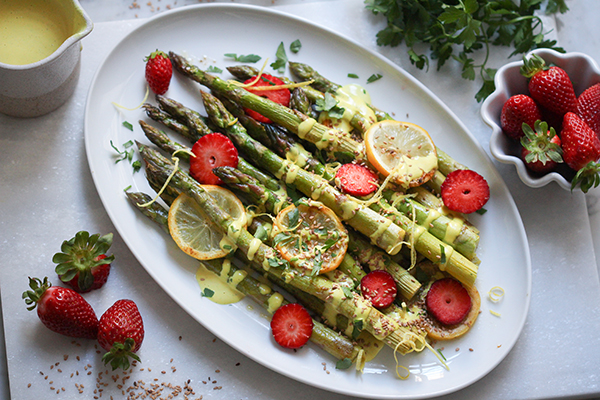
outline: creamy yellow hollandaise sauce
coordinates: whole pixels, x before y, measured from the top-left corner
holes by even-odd
[[[196,279],[204,294],[210,290],[211,295],[205,297],[218,304],[231,304],[240,301],[245,295],[236,289],[237,284],[244,279],[247,274],[244,270],[237,270],[230,278],[231,265],[230,260],[224,258],[221,274],[217,275],[200,264],[196,272]]]
[[[60,47],[63,42],[69,37],[71,33],[60,8],[55,2],[46,0],[0,0],[0,62],[13,65],[24,65],[39,61],[49,56]]]
[[[377,120],[375,114],[369,106],[371,99],[367,91],[359,85],[353,84],[341,86],[335,93],[334,96],[338,103],[338,107],[344,108],[343,118],[332,120],[332,127],[349,133],[353,128],[351,122],[355,114],[362,115],[366,124],[364,127],[365,130],[373,123]],[[330,118],[327,112],[322,112],[319,118],[319,123]]]

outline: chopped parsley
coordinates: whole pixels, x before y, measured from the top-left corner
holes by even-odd
[[[226,57],[231,58],[238,62],[249,63],[255,63],[261,60],[261,57],[257,55],[253,54],[245,55],[238,55],[234,53],[227,53],[223,55]]]

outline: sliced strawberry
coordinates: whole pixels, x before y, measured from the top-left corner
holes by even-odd
[[[535,101],[529,96],[523,94],[519,94],[510,97],[504,104],[501,113],[500,121],[502,130],[506,135],[512,139],[517,140],[523,136],[522,126],[524,122],[533,129],[535,121],[543,119],[540,109]]]
[[[86,292],[100,288],[106,283],[110,272],[110,264],[114,259],[114,255],[108,256],[105,254],[109,249],[112,244],[113,234],[111,233],[101,236],[98,234],[91,235],[85,231],[80,231],[72,238],[63,242],[61,246],[61,252],[54,254],[52,261],[58,264],[55,269],[61,280],[66,283],[78,292]]]
[[[371,301],[374,307],[379,308],[385,308],[391,305],[395,299],[397,294],[397,290],[396,283],[392,275],[385,271],[381,270],[376,270],[370,272],[362,278],[360,285],[363,296]]]
[[[285,88],[273,90],[261,90],[260,87],[277,86],[286,84],[282,80],[274,76],[267,74],[262,74],[258,80],[251,86],[245,89],[250,92],[259,96],[267,98],[272,101],[288,108],[291,96],[289,89]],[[260,122],[267,123],[272,123],[271,120],[252,110],[246,108],[245,111],[249,116]],[[255,81],[256,76],[245,81],[244,84],[249,84]]]
[[[343,192],[355,196],[366,196],[376,191],[377,189],[378,176],[376,174],[366,167],[358,164],[349,163],[341,166],[338,170],[335,176],[335,179],[339,184]]]
[[[200,138],[192,147],[192,152],[195,156],[190,158],[190,173],[192,177],[202,184],[211,184],[215,185],[224,183],[212,172],[213,168],[225,166],[233,167],[237,167],[238,161],[238,152],[231,140],[225,136],[219,133],[211,133]]]
[[[522,150],[521,157],[525,163],[526,167],[532,171],[538,173],[546,173],[551,171],[555,168],[557,164],[563,162],[562,157],[561,141],[558,135],[556,135],[554,128],[548,129],[547,123],[538,120],[535,124],[535,131],[526,124],[523,124],[523,129],[524,135],[521,139]]]
[[[459,281],[453,278],[444,278],[434,282],[431,286],[426,297],[426,307],[429,313],[437,320],[444,325],[454,325],[460,323],[468,314],[471,309],[472,302],[468,292]]]
[[[312,334],[313,326],[313,321],[309,313],[301,304],[294,303],[284,305],[277,309],[273,316],[270,324],[273,336],[276,342],[283,347],[293,349],[299,348],[306,344]]]
[[[464,213],[472,213],[482,208],[489,199],[490,195],[489,185],[483,177],[476,172],[471,170],[456,170],[448,174],[441,186],[441,195],[444,205],[453,211]]]
[[[151,90],[158,95],[162,95],[168,90],[172,74],[172,65],[168,55],[161,51],[157,50],[151,53],[146,59],[145,76],[147,82]]]
[[[578,98],[578,104],[577,113],[583,121],[585,121],[588,125],[596,134],[600,136],[600,83],[596,83],[596,84],[586,89]]]
[[[98,319],[91,305],[78,293],[71,289],[57,286],[52,286],[47,277],[42,281],[37,278],[29,278],[29,282],[30,290],[23,293],[23,298],[28,306],[28,310],[32,310],[37,307],[37,314],[42,323],[48,328],[53,331],[67,336],[79,338],[96,339],[98,332]]]

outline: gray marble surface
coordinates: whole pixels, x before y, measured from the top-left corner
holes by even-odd
[[[8,370],[3,356],[0,365],[0,398],[27,399],[54,395],[71,398],[78,394],[73,384],[85,381],[87,398],[91,398],[96,381],[86,374],[99,368],[93,347],[56,336],[48,336],[44,328],[31,330],[20,295],[26,274],[42,265],[46,267],[59,242],[83,227],[100,232],[115,231],[92,184],[85,154],[82,131],[85,97],[97,65],[120,38],[146,18],[169,9],[197,3],[189,1],[162,1],[143,2],[82,0],[82,5],[97,24],[95,31],[84,43],[81,81],[73,98],[57,112],[38,119],[24,120],[0,116],[0,176],[2,200],[0,204],[0,282],[3,323],[9,349]],[[520,182],[512,167],[496,164],[518,206],[529,238],[533,269],[533,288],[530,313],[522,335],[512,352],[496,369],[479,382],[447,398],[452,399],[483,399],[593,398],[600,395],[600,341],[597,329],[600,325],[600,288],[595,252],[599,238],[600,216],[597,190],[587,196],[562,190],[553,185],[539,189],[528,188]],[[161,345],[144,347],[145,371],[137,371],[132,379],[161,380],[181,384],[192,378],[197,397],[220,399],[310,399],[315,398],[340,399],[344,397],[309,387],[279,375],[246,358],[215,338],[176,305],[148,275],[117,235],[113,250],[129,268],[115,270],[112,275],[114,292],[127,293],[145,307],[146,324],[153,327],[146,340]],[[329,25],[367,47],[376,49],[415,76],[443,100],[487,149],[490,131],[479,116],[479,104],[472,99],[479,83],[470,83],[454,76],[452,70],[423,72],[412,68],[401,49],[377,48],[374,35],[382,21],[365,11],[361,1],[247,1],[271,7],[320,23]],[[556,33],[561,45],[570,51],[580,51],[597,57],[600,52],[600,30],[593,20],[600,12],[600,3],[596,0],[568,1],[572,11],[557,18]],[[104,377],[104,397],[124,398],[115,380]],[[30,341],[30,348],[14,348],[19,335]],[[92,293],[91,300],[108,307],[107,301]],[[67,379],[67,371],[80,373],[78,380]],[[498,52],[493,59],[504,60],[508,53]],[[69,359],[64,359],[65,351],[56,349],[68,349]],[[5,350],[1,339],[0,351]]]

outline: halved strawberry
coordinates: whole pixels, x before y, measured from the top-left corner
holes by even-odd
[[[371,301],[374,307],[379,308],[385,308],[391,305],[395,299],[397,294],[397,290],[396,283],[391,274],[383,270],[376,270],[370,272],[362,278],[360,285],[363,296]]]
[[[85,231],[80,231],[72,238],[63,242],[61,246],[61,252],[54,254],[52,261],[57,264],[55,271],[59,276],[61,280],[71,286],[76,292],[86,292],[102,287],[107,281],[110,271],[110,264],[114,259],[114,255],[106,256],[106,253],[112,244],[113,234],[111,233],[101,236],[98,234],[91,235]]]
[[[377,189],[378,176],[376,174],[366,167],[358,164],[349,163],[341,166],[336,173],[335,180],[340,186],[343,192],[355,196],[366,196],[376,191]]]
[[[286,88],[271,90],[259,89],[263,87],[285,85],[285,82],[274,76],[267,74],[262,74],[258,80],[251,86],[246,88],[246,90],[259,96],[267,98],[272,101],[288,108],[291,96],[290,90]],[[265,123],[271,123],[271,120],[254,111],[249,109],[245,109],[246,113],[257,121]],[[245,81],[244,84],[249,84],[255,81],[256,76]]]
[[[561,141],[553,128],[548,129],[548,124],[539,120],[535,122],[535,131],[524,123],[522,128],[525,136],[521,138],[522,151],[521,156],[527,168],[536,173],[546,173],[551,171],[555,168],[557,164],[563,162],[562,157]]]
[[[519,94],[510,97],[504,104],[501,113],[500,121],[502,130],[506,135],[512,139],[517,140],[523,136],[522,126],[524,122],[533,129],[535,121],[542,119],[542,115],[539,107],[535,101],[529,96],[523,94]]]
[[[437,320],[444,325],[454,325],[460,323],[468,314],[472,306],[472,302],[468,292],[459,281],[453,278],[444,278],[436,281],[431,285],[426,297],[426,307],[428,312]]]
[[[190,158],[190,173],[192,177],[202,184],[211,184],[216,185],[224,182],[212,172],[213,168],[224,166],[237,167],[238,161],[238,153],[236,148],[229,138],[219,133],[211,133],[200,138],[192,147],[192,152],[195,156]]]
[[[583,121],[585,121],[588,125],[596,134],[600,136],[600,83],[596,83],[596,84],[588,88],[579,96],[578,101],[577,113]]]
[[[453,211],[464,213],[471,213],[477,211],[483,207],[489,199],[490,195],[490,190],[487,181],[480,175],[476,172],[471,170],[456,170],[448,174],[441,186],[441,195],[444,205]]]
[[[273,336],[276,342],[283,347],[293,349],[299,348],[306,344],[312,334],[313,326],[313,321],[307,310],[301,305],[297,303],[293,303],[284,305],[277,309],[273,316],[270,324]]]

